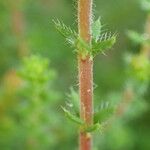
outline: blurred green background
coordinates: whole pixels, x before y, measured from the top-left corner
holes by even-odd
[[[73,99],[76,100],[78,96],[76,93],[78,87],[77,74],[77,63],[75,54],[62,37],[57,32],[52,21],[53,19],[58,18],[77,30],[77,16],[76,7],[77,5],[75,0],[0,0],[0,91],[0,150],[77,150],[78,144],[78,129],[74,124],[66,120],[60,106]],[[136,45],[131,42],[126,35],[127,30],[131,29],[143,33],[147,15],[141,8],[139,0],[95,0],[94,5],[94,10],[95,18],[101,16],[101,20],[105,27],[108,31],[117,32],[118,36],[116,45],[105,55],[100,55],[96,57],[94,66],[95,108],[101,104],[107,102],[114,105],[121,101],[124,90],[130,81],[128,74],[126,73],[127,67],[125,60],[128,53],[139,54],[140,44]],[[127,111],[113,121],[108,123],[109,128],[100,133],[94,133],[94,150],[150,150],[150,117],[149,106],[150,90],[148,81],[145,83],[136,83],[136,89],[140,87],[146,89],[140,96],[139,90],[136,90],[134,101],[128,104]]]

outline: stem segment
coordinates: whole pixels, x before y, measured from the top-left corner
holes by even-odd
[[[92,102],[93,96],[93,75],[92,73],[93,63],[91,59],[87,58],[84,60],[83,60],[79,58],[79,80],[80,100],[80,115],[81,119],[85,121],[87,125],[91,125],[93,121],[93,106]],[[92,138],[90,134],[90,133],[83,132],[81,129],[80,134],[80,150],[91,150],[92,148]]]
[[[92,125],[93,123],[93,62],[92,58],[89,57],[91,56],[85,56],[87,57],[83,59],[81,55],[79,53],[78,60],[79,79],[79,84],[80,102],[80,115],[81,119],[85,121],[87,125]],[[78,0],[78,24],[79,36],[86,42],[90,44],[91,42],[91,32],[92,4],[92,0]],[[92,150],[92,138],[90,133],[83,132],[81,129],[80,134],[80,150]]]

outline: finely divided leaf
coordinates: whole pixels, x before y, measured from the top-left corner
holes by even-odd
[[[56,20],[53,20],[54,23],[56,28],[59,32],[61,35],[65,37],[68,43],[74,46],[75,46],[76,41],[77,37],[77,33],[69,27],[68,27],[62,22],[61,22],[58,20],[54,21]]]
[[[92,36],[93,40],[98,41],[99,37],[101,33],[101,30],[102,26],[100,20],[100,16],[92,25]]]
[[[102,35],[101,31],[102,27],[100,20],[100,18],[98,18],[97,21],[94,22],[92,26],[92,51],[91,53],[93,57],[97,55],[99,52],[103,52],[108,49],[109,49],[113,46],[116,41],[116,35],[111,35],[111,33],[103,33]]]
[[[102,102],[99,108],[94,114],[94,120],[95,124],[97,122],[103,122],[107,120],[108,118],[114,114],[115,108],[113,105],[108,102]]]
[[[100,52],[105,52],[105,50],[109,49],[115,44],[116,40],[116,36],[114,35],[107,38],[107,35],[105,33],[104,38],[105,36],[106,35],[106,38],[104,39],[100,39],[98,42],[94,43],[93,44],[92,52],[93,56],[95,56]]]
[[[75,123],[80,124],[78,125],[83,125],[84,123],[80,118],[74,115],[69,111],[63,107],[62,108],[67,118]]]
[[[116,35],[111,36],[113,35],[106,33],[102,34],[101,31],[102,26],[100,20],[100,18],[98,18],[92,25],[92,42],[90,43],[88,43],[81,38],[76,32],[69,27],[68,27],[63,23],[58,20],[54,21],[56,28],[65,38],[69,44],[76,48],[76,52],[83,57],[81,58],[84,59],[85,59],[89,54],[91,58],[94,57],[100,52],[104,53],[105,50],[109,49],[113,46],[116,41]]]
[[[72,108],[78,115],[79,113],[79,108],[80,110],[79,103],[79,95],[77,91],[72,87],[70,89],[70,94],[67,95],[70,102],[71,101],[70,103],[72,104]]]

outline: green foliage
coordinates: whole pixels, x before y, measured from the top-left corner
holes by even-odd
[[[65,108],[63,107],[62,106],[63,112],[64,110],[65,115],[68,119],[74,123],[75,123],[80,126],[82,132],[89,132],[100,131],[100,126],[101,128],[100,123],[93,123],[95,124],[88,126],[90,125],[86,125],[86,123],[77,116],[74,114],[73,114]]]
[[[29,57],[25,58],[24,57],[22,69],[20,69],[19,74],[24,80],[37,84],[44,84],[51,79],[53,79],[56,75],[55,71],[51,69],[52,70],[48,70],[49,64],[49,63],[48,59],[43,59],[42,57],[34,55],[34,56]]]
[[[55,125],[53,118],[48,115],[53,114],[53,108],[57,103],[60,98],[60,94],[52,89],[53,80],[55,79],[56,75],[55,71],[51,69],[49,69],[49,63],[48,59],[42,58],[42,57],[34,55],[24,59],[23,64],[19,72],[20,77],[22,78],[23,82],[22,88],[19,91],[19,96],[18,94],[20,100],[16,112],[18,115],[22,128],[26,133],[26,142],[28,143],[31,138],[34,141],[35,145],[26,145],[30,147],[28,148],[35,149],[48,149],[50,145],[51,144],[52,144],[54,139],[58,139],[55,136],[53,140],[49,135],[49,133],[53,134],[53,128],[57,128]],[[59,118],[60,117],[57,113],[57,117]]]
[[[79,114],[79,108],[80,110],[79,105],[79,96],[78,92],[75,91],[73,87],[70,88],[70,92],[71,93],[67,94],[67,98],[68,100],[67,105],[73,110],[75,110],[73,111],[77,114]]]
[[[94,114],[94,121],[95,123],[98,122],[102,123],[106,121],[108,121],[106,120],[110,118],[108,117],[110,117],[114,114],[115,110],[115,107],[107,101],[108,102],[101,102],[101,104]]]
[[[150,12],[150,0],[141,0],[141,5],[143,10]]]
[[[102,25],[99,17],[94,23],[93,21],[92,28],[92,39],[97,42],[99,39],[99,37],[101,33],[102,29]]]
[[[116,35],[111,35],[111,33],[103,33],[102,35],[101,29],[102,31],[102,26],[100,20],[100,18],[98,18],[94,23],[93,21],[92,28],[92,44],[89,44],[85,42],[82,38],[78,36],[76,32],[69,27],[67,27],[63,22],[62,24],[59,20],[55,21],[54,22],[56,28],[65,38],[75,49],[76,47],[76,52],[81,55],[84,60],[88,55],[92,57],[94,57],[100,53],[104,53],[105,51],[105,50],[109,49],[115,44],[116,40]]]
[[[90,126],[87,126],[85,125],[82,130],[84,131],[82,132],[91,132],[100,131],[101,130],[101,126],[100,123],[96,123]]]
[[[136,44],[139,44],[148,43],[149,45],[150,41],[149,36],[145,34],[143,34],[143,35],[138,33],[134,31],[129,30],[127,33],[128,37]]]
[[[148,58],[144,55],[138,55],[136,56],[137,55],[133,56],[131,62],[130,61],[131,67],[131,72],[133,76],[134,76],[139,80],[145,81],[149,81],[150,79],[150,63],[149,58]]]
[[[150,72],[149,70],[150,66],[150,62],[149,58],[145,54],[141,52],[140,54],[132,55],[128,57],[127,62],[129,66],[128,71],[130,75],[134,78],[134,77],[138,80],[145,81],[149,81],[150,79]],[[147,48],[148,48],[150,44],[150,40],[147,34],[147,37],[145,33],[143,36],[142,34],[138,34],[137,32],[133,31],[128,31],[128,36],[134,43],[143,45],[145,48],[145,44]]]
[[[75,123],[80,124],[78,125],[83,125],[84,123],[84,121],[83,121],[78,117],[77,116],[72,114],[71,112],[66,109],[67,108],[62,107],[63,110],[67,118]]]
[[[134,119],[139,118],[137,117],[142,116],[142,114],[148,110],[148,104],[144,99],[142,96],[142,93],[136,93],[136,95],[131,103],[128,107],[126,113],[125,112],[124,118],[127,118],[128,120],[132,119],[130,120]],[[128,117],[129,116],[131,117]]]
[[[92,49],[90,44],[86,43],[81,37],[78,37],[77,44],[77,50],[76,50],[78,54],[80,54],[84,60],[88,55],[91,55],[91,49]]]
[[[115,44],[116,40],[116,35],[113,35],[105,33],[106,34],[102,34],[98,42],[94,41],[93,43],[92,54],[94,56],[98,55],[100,52],[103,53],[108,49],[109,49]]]
[[[77,92],[72,88],[70,90],[70,94],[68,96],[69,102],[66,103],[66,106],[70,108],[67,108],[71,110],[70,111],[63,107],[62,108],[64,112],[66,117],[71,121],[78,125],[79,125],[79,126],[83,132],[90,132],[101,131],[101,127],[100,122],[99,124],[100,118],[98,116],[94,115],[94,120],[94,124],[89,126],[89,125],[87,126],[85,122],[79,118],[79,96]],[[103,111],[99,111],[100,114]],[[105,106],[107,105],[103,106],[103,107],[107,107]],[[95,119],[96,116],[97,119]]]
[[[113,44],[114,45],[116,41],[116,37],[115,33],[113,36],[111,33],[102,33],[102,25],[100,21],[100,18],[99,18],[93,23],[92,28],[92,39],[93,37],[92,42],[92,56],[94,57],[100,53],[103,53],[108,49],[112,48]]]
[[[30,0],[20,5],[22,13],[16,13],[21,16],[22,24],[18,17],[14,17],[14,12],[18,11],[18,7],[14,10],[13,6],[17,5],[19,1],[15,0],[11,2],[11,0],[0,0],[0,78],[0,150],[55,150],[77,150],[78,141],[75,129],[77,125],[71,122],[66,120],[60,106],[64,105],[66,98],[65,93],[70,85],[76,86],[75,63],[72,54],[68,52],[69,49],[64,44],[60,44],[62,41],[60,36],[56,33],[52,24],[47,22],[55,17],[63,18],[67,24],[71,24],[76,17],[72,17],[74,10],[72,7],[72,1],[66,1]],[[126,112],[124,115],[118,118],[113,122],[108,123],[103,129],[103,125],[100,121],[100,131],[103,130],[103,135],[98,132],[94,132],[94,150],[121,150],[125,149],[132,150],[136,149],[141,150],[150,150],[150,145],[149,138],[150,132],[149,128],[150,124],[149,117],[149,99],[150,95],[149,88],[149,80],[139,80],[138,70],[136,68],[136,76],[132,65],[133,57],[139,57],[132,54],[126,69],[129,70],[130,74],[125,73],[124,63],[121,59],[127,48],[137,52],[137,47],[134,48],[125,37],[124,30],[131,28],[142,31],[144,20],[145,12],[140,11],[138,5],[138,0],[117,0],[113,1],[99,0],[95,0],[98,14],[99,10],[103,19],[111,24],[111,28],[118,29],[120,44],[115,45],[115,52],[107,57],[101,56],[101,62],[96,60],[94,80],[100,87],[95,89],[95,106],[98,106],[101,101],[105,100],[112,104],[111,102],[121,103],[123,88],[126,84],[134,90],[136,96],[133,102],[128,102]],[[50,66],[45,70],[54,72],[49,79],[45,83],[45,77],[39,77],[33,80],[39,86],[33,86],[32,80],[28,80],[21,75],[22,85],[18,87],[19,92],[14,92],[14,88],[12,87],[12,83],[17,83],[16,77],[10,75],[10,69],[16,69],[19,67],[23,72],[24,64],[20,63],[21,58],[19,54],[20,50],[19,46],[21,42],[27,42],[27,48],[32,55],[38,53],[40,58],[45,60],[41,55],[49,58],[52,62]],[[66,107],[77,116],[79,116],[78,94],[75,90],[71,91],[67,100],[71,108]],[[24,37],[17,39],[15,33],[21,29],[14,30],[13,18],[16,18],[17,22],[22,25],[25,30],[20,33]],[[45,115],[44,120],[49,120],[49,123],[40,121],[42,117],[37,118],[32,116],[39,116],[39,112],[35,110],[36,101],[40,106],[39,111],[43,105],[43,110],[46,106],[46,111],[41,112],[41,115]],[[71,37],[71,44],[77,53],[77,48],[76,48],[78,41],[76,36],[74,45]],[[34,122],[33,127],[33,121],[29,121],[31,128],[27,128],[27,122],[33,118]],[[40,103],[34,95],[33,92],[40,96]],[[105,29],[102,24],[100,33],[103,34]],[[149,4],[145,6],[149,13]],[[99,120],[105,120],[102,116]],[[7,77],[7,86],[3,83],[6,82]],[[141,38],[146,36],[142,34]],[[55,69],[51,69],[52,65]],[[44,70],[43,74],[47,74]],[[26,109],[28,113],[24,113]],[[99,52],[104,54],[104,51]],[[146,0],[139,0],[144,2]],[[35,101],[33,105],[33,98]],[[57,70],[58,74],[54,71]],[[47,111],[48,106],[50,109]],[[99,31],[99,29],[94,31]]]
[[[2,115],[5,121],[2,121],[0,127],[0,132],[5,131],[3,129],[8,130],[9,134],[2,133],[4,139],[0,144],[4,146],[4,150],[7,149],[14,149],[14,145],[15,145],[17,149],[28,149],[35,150],[46,149],[44,150],[52,149],[55,144],[60,137],[56,133],[59,128],[59,124],[62,123],[61,114],[55,110],[61,97],[60,93],[54,90],[54,80],[56,77],[56,73],[53,69],[49,68],[49,60],[39,56],[34,55],[24,59],[23,63],[20,67],[19,74],[21,78],[21,86],[14,92],[14,88],[10,91],[4,89],[4,93],[0,95],[0,107],[6,108],[2,111]],[[18,145],[10,144],[7,147],[8,140],[9,138],[9,143],[16,143],[17,140],[19,143]],[[50,134],[54,134],[53,138],[51,138]],[[11,103],[10,104],[9,108],[7,103]],[[11,101],[13,101],[13,106]]]
[[[56,22],[54,19],[53,21],[57,30],[58,30],[61,35],[65,37],[66,41],[72,46],[75,47],[77,38],[77,33],[69,27],[68,27],[62,22],[57,19]]]

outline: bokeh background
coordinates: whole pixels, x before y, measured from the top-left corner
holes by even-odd
[[[70,101],[73,101],[77,107],[78,95],[76,92],[78,87],[77,74],[77,66],[76,55],[72,49],[56,30],[52,21],[53,19],[58,18],[70,26],[77,30],[77,12],[76,7],[77,5],[75,0],[0,0],[0,150],[77,150],[78,144],[78,127],[66,119],[63,112],[60,107],[66,103],[71,107]],[[147,13],[141,9],[140,1],[136,0],[95,0],[94,5],[94,10],[95,18],[101,16],[101,20],[107,30],[117,33],[117,42],[113,48],[104,55],[97,56],[94,63],[94,80],[95,106],[96,110],[102,108],[102,116],[101,120],[104,120],[109,114],[106,107],[110,106],[116,109],[118,102],[123,101],[123,105],[119,106],[123,111],[113,119],[108,122],[104,131],[94,133],[94,150],[150,150],[150,119],[149,104],[150,92],[148,80],[143,82],[134,81],[137,91],[133,93],[132,86],[127,89],[128,85],[133,85],[133,81],[134,77],[130,78],[127,72],[129,65],[125,62],[130,54],[138,54],[141,48],[141,44],[135,44],[127,37],[126,33],[129,29],[143,33],[147,16]],[[131,96],[134,100],[130,101]]]

